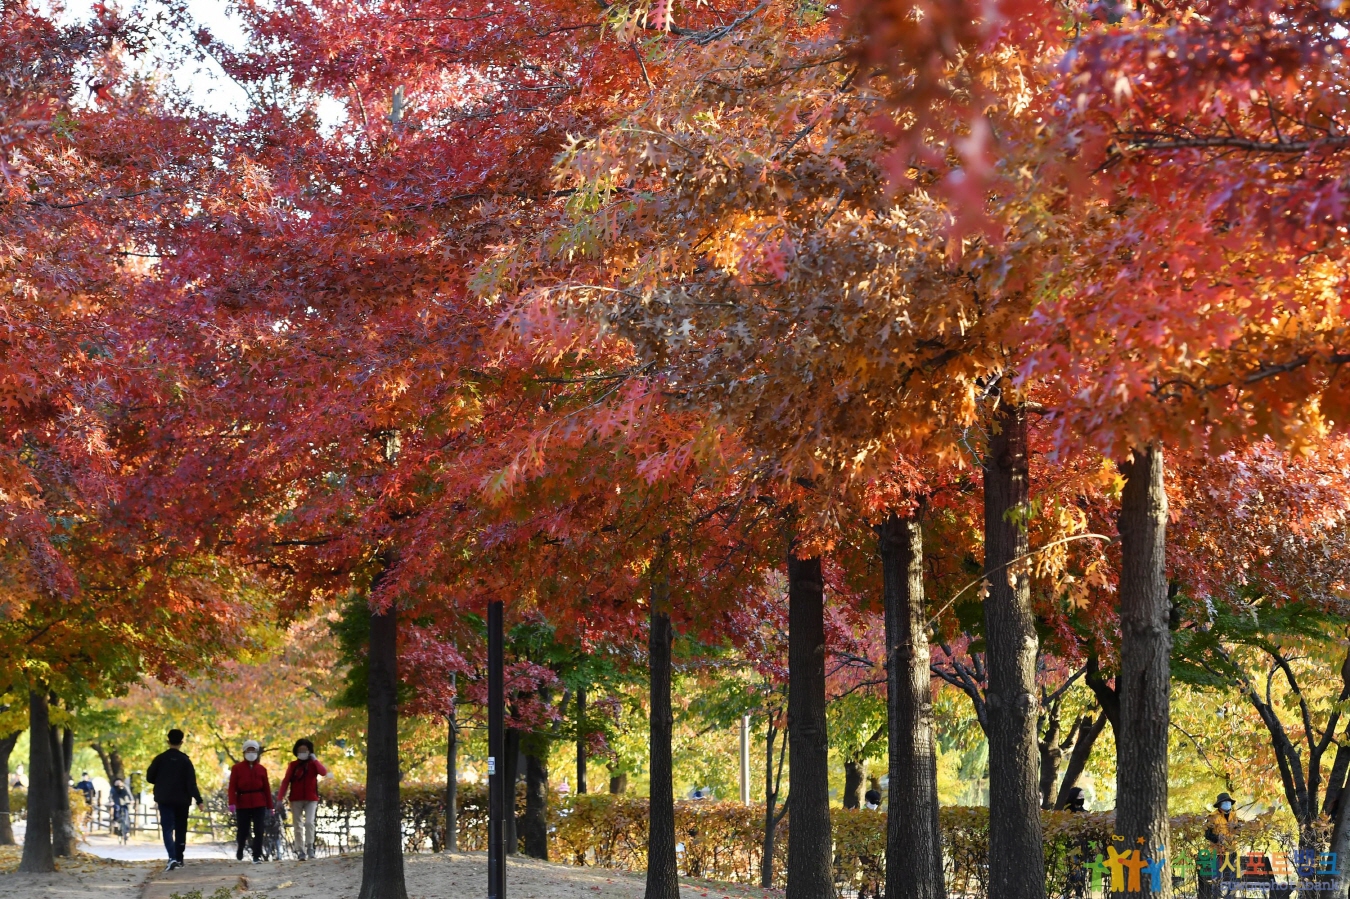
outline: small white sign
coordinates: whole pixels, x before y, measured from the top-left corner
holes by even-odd
[[[488,771],[489,776],[496,775],[496,762],[495,757],[490,756],[487,761]]]

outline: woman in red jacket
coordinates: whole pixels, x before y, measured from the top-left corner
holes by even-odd
[[[228,785],[228,802],[230,811],[236,815],[237,825],[237,847],[236,858],[242,860],[246,841],[252,829],[252,858],[254,865],[261,862],[263,833],[265,813],[271,799],[270,783],[266,769],[259,763],[260,747],[258,741],[248,740],[243,744],[244,760],[231,767]]]
[[[298,860],[314,857],[316,818],[318,800],[317,779],[328,774],[326,767],[314,756],[313,742],[304,738],[296,741],[292,749],[297,760],[290,762],[277,792],[277,803],[281,802],[288,785],[290,791],[288,797],[293,818],[295,846]]]

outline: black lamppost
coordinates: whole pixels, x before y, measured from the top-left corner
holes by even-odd
[[[503,605],[502,601],[491,601],[488,605],[487,625],[488,635],[488,733],[489,745],[488,773],[489,779],[488,878],[488,899],[505,899],[505,817],[508,808],[507,801],[509,788],[515,786],[505,784],[504,731],[504,680]]]

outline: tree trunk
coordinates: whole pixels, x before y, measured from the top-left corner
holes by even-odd
[[[9,761],[14,747],[23,731],[17,731],[0,739],[0,846],[15,846],[16,842],[12,825],[10,799]]]
[[[22,873],[50,873],[56,870],[52,842],[53,770],[56,766],[50,739],[41,738],[50,732],[48,703],[46,689],[30,690],[30,734],[29,785],[27,797],[26,829],[21,862],[18,871]]]
[[[1338,861],[1332,890],[1326,899],[1350,899],[1350,865],[1347,861],[1350,857],[1350,805],[1343,793],[1335,816],[1330,850]],[[1350,752],[1350,748],[1341,750],[1342,753]]]
[[[771,718],[766,729],[765,782],[765,813],[763,835],[761,850],[761,887],[768,889],[773,888],[775,847],[776,841],[776,826],[781,816],[776,807],[781,783],[781,777],[787,741],[785,737],[780,746],[776,772],[774,761],[774,746],[779,733]]]
[[[892,514],[878,527],[884,596],[888,712],[889,792],[886,845],[886,899],[946,899],[939,820],[930,662],[923,578],[923,534],[918,516],[901,518]]]
[[[653,575],[649,638],[650,699],[649,741],[650,761],[650,787],[648,861],[644,899],[679,899],[680,894],[677,866],[673,787],[673,759],[672,752],[673,716],[671,695],[673,631],[669,614],[669,589],[664,573],[659,571]]]
[[[1067,805],[1069,791],[1075,787],[1090,757],[1094,744],[1104,729],[1107,717],[1103,710],[1094,719],[1086,715],[1081,719],[1077,737],[1056,796],[1054,809],[1063,809]]]
[[[855,810],[861,808],[861,803],[864,779],[864,770],[862,762],[853,760],[845,760],[844,765],[845,778],[842,799],[843,808]]]
[[[985,569],[989,592],[985,604],[986,665],[988,672],[987,704],[990,784],[989,899],[1046,899],[1044,866],[1038,862],[1043,853],[1038,783],[1037,708],[1035,676],[1038,642],[1034,627],[1027,562],[1018,560],[1027,555],[1028,475],[1026,410],[1019,404],[1005,400],[999,409],[985,467]]]
[[[786,899],[834,899],[832,833],[829,811],[823,578],[820,558],[798,559],[790,548],[788,555],[789,603],[789,693],[788,697],[789,787],[791,810],[788,844]]]
[[[366,835],[359,899],[407,899],[404,871],[400,804],[397,688],[398,684],[397,633],[397,609],[392,605],[385,611],[372,613],[368,662],[368,704],[366,802]]]
[[[547,810],[548,777],[547,758],[547,738],[536,734],[529,739],[530,749],[526,754],[526,785],[525,808],[522,820],[523,851],[526,856],[548,861],[548,833]]]
[[[100,759],[106,777],[110,784],[119,779],[125,780],[125,765],[118,749],[114,746],[105,746],[102,741],[90,742],[90,748],[94,750]]]
[[[1116,688],[1120,699],[1118,741],[1116,830],[1132,848],[1139,837],[1145,838],[1150,857],[1164,859],[1161,899],[1171,897],[1170,834],[1168,814],[1168,744],[1170,717],[1170,655],[1169,604],[1165,562],[1167,504],[1161,447],[1154,445],[1146,449],[1136,449],[1132,459],[1120,465],[1125,480],[1118,522],[1122,563],[1120,580],[1121,666]]]
[[[611,795],[620,795],[626,793],[628,781],[628,776],[626,772],[612,773],[609,779],[609,785],[608,790]]]
[[[521,733],[515,728],[507,727],[505,731],[504,742],[504,782],[506,790],[506,813],[504,821],[504,839],[506,856],[519,854],[518,804],[517,787],[520,771],[520,755]],[[514,719],[516,710],[513,706],[511,711]]]
[[[1323,813],[1336,820],[1339,812],[1339,801],[1344,794],[1344,790],[1347,780],[1347,773],[1350,769],[1350,742],[1343,742],[1338,748],[1328,780],[1323,806]],[[1350,741],[1350,727],[1347,727],[1345,740]]]
[[[78,850],[79,836],[74,824],[71,808],[69,766],[73,758],[73,736],[69,730],[58,727],[50,727],[48,732],[53,757],[56,762],[55,769],[52,773],[52,805],[51,836],[54,855],[58,857],[73,857]]]
[[[588,733],[586,729],[586,692],[584,687],[578,689],[576,693],[577,711],[576,768],[576,781],[575,794],[580,795],[588,793],[587,768],[587,743]]]
[[[445,851],[454,852],[458,851],[458,766],[457,762],[458,748],[458,728],[455,711],[452,710],[447,718],[447,744],[446,767],[447,775],[446,798],[446,824],[444,844]]]

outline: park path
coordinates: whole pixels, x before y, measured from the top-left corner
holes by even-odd
[[[249,887],[242,864],[235,861],[211,861],[189,861],[185,867],[152,875],[146,882],[142,894],[142,899],[169,899],[174,893],[185,894],[199,889],[204,899],[223,887],[233,892]]]

